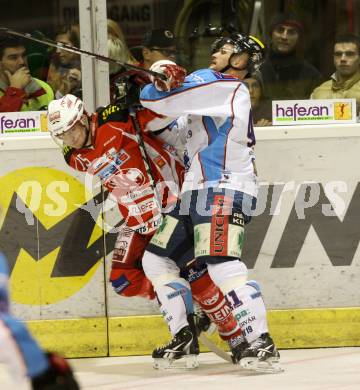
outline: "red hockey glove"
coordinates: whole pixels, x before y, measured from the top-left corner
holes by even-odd
[[[186,70],[183,68],[177,65],[174,62],[167,60],[156,61],[151,67],[150,70],[151,70],[164,75],[167,77],[167,80],[163,80],[155,76],[151,76],[152,81],[156,89],[160,91],[170,91],[171,89],[178,88],[182,85],[185,79],[186,75]]]
[[[110,277],[110,280],[115,291],[119,295],[127,297],[131,297],[136,296],[146,298],[150,300],[155,299],[155,293],[153,287],[151,283],[146,277],[143,271],[138,269],[112,269]]]

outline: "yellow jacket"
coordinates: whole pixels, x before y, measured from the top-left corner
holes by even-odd
[[[311,99],[322,99],[345,98],[355,98],[357,103],[357,111],[359,114],[360,100],[360,70],[349,79],[344,82],[337,81],[335,72],[331,77],[331,79],[325,82],[318,87],[314,89],[311,95]]]
[[[30,83],[23,89],[6,86],[3,82],[0,82],[0,112],[32,111],[46,110],[48,105],[54,98],[54,94],[50,86],[43,81],[35,78],[32,78]]]

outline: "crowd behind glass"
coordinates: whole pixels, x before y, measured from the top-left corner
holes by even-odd
[[[271,104],[272,100],[355,98],[359,108],[360,100],[360,82],[359,61],[360,41],[357,35],[345,30],[336,36],[333,45],[333,58],[328,60],[333,62],[333,74],[329,77],[321,73],[304,55],[305,36],[304,25],[300,18],[292,14],[279,13],[272,19],[265,37],[258,36],[267,43],[265,59],[259,68],[247,76],[244,82],[249,87],[255,126],[271,126],[272,117]],[[46,109],[48,102],[69,93],[82,97],[82,85],[80,55],[67,51],[29,42],[25,40],[17,46],[16,38],[2,33],[0,40],[0,112],[26,111]],[[157,29],[149,31],[144,35],[140,45],[128,47],[127,40],[120,26],[116,21],[108,19],[108,57],[147,68],[147,63],[152,63],[157,59],[167,58],[175,61],[192,72],[186,45],[181,45],[181,39],[174,37],[170,29]],[[49,38],[61,43],[76,47],[80,46],[80,34],[79,25],[75,23],[59,27],[53,37],[46,37],[38,31],[36,35],[39,39]],[[109,64],[110,82],[120,69],[117,64]],[[113,93],[111,85],[109,94]]]

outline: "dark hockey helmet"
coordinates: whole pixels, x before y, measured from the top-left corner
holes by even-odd
[[[261,41],[261,40],[253,36],[238,33],[234,33],[227,37],[221,37],[216,40],[211,47],[212,53],[219,51],[225,44],[229,44],[233,45],[234,49],[233,55],[238,54],[245,52],[249,53],[248,69],[250,73],[257,69],[261,64],[264,59],[265,55],[265,45]],[[229,66],[231,63],[231,56],[229,60]]]

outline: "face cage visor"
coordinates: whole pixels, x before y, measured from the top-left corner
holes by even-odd
[[[238,48],[235,43],[231,38],[227,37],[221,37],[217,39],[216,39],[211,46],[211,54],[214,54],[219,51],[225,44],[229,44],[233,45],[234,48],[233,53],[239,53]]]
[[[261,47],[259,43],[255,42],[259,47],[253,46],[244,40],[240,42],[236,42],[230,37],[221,37],[214,41],[211,47],[211,54],[215,54],[216,52],[220,51],[225,44],[229,44],[233,45],[233,54],[240,54],[244,52],[249,53],[249,63],[256,67],[259,67],[263,60],[263,55],[260,51]],[[253,40],[255,38],[251,37]]]

